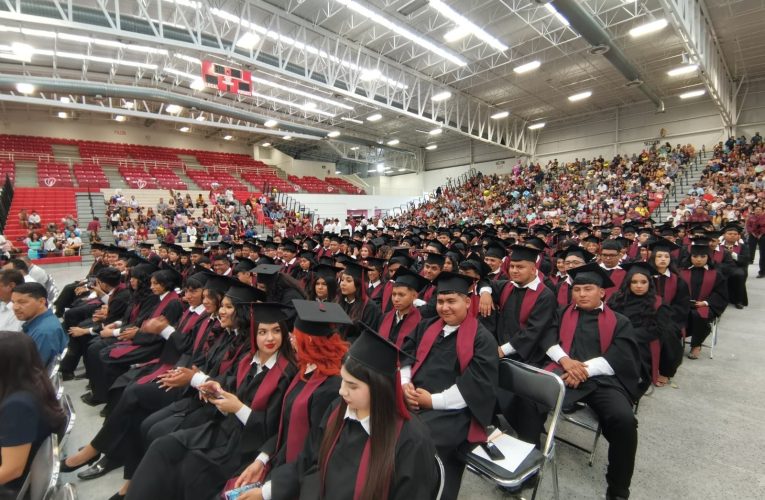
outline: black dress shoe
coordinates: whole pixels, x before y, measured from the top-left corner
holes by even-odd
[[[124,500],[126,496],[127,495],[122,495],[118,492],[119,493],[116,493],[108,499],[111,500]]]
[[[74,380],[82,380],[87,378],[87,373],[83,372],[82,374],[74,376]],[[90,390],[90,384],[88,384],[88,390]]]
[[[733,306],[737,309],[742,309],[745,307],[741,304],[736,304]]]
[[[64,473],[68,473],[73,472],[79,469],[84,466],[88,465],[89,466],[95,463],[101,456],[100,454],[85,463],[75,466],[70,466],[66,464],[66,460],[68,457],[63,458],[60,462],[60,472]]]
[[[86,404],[93,407],[97,406],[103,403],[95,399],[92,393],[88,392],[89,393],[86,393],[81,396],[81,400]]]
[[[77,477],[82,480],[88,480],[98,478],[121,466],[104,455],[100,460],[87,469],[77,474]]]

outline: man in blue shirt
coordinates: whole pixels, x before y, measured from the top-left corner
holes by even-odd
[[[32,338],[36,344],[41,358],[44,364],[48,365],[56,355],[62,353],[68,343],[68,338],[58,319],[48,307],[47,298],[47,292],[44,286],[38,283],[29,282],[14,287],[12,296],[13,310],[18,320],[23,321],[22,330]]]

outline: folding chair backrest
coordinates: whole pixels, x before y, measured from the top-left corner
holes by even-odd
[[[437,494],[435,497],[435,500],[441,500],[444,488],[445,482],[445,471],[444,466],[439,456],[436,453],[435,457],[437,468],[439,475],[439,484]]]
[[[51,487],[54,487],[58,479],[58,469],[59,465],[58,456],[58,439],[54,433],[45,440],[36,453],[31,466],[29,474],[29,500],[43,500]]]
[[[66,416],[66,421],[64,426],[58,430],[57,435],[60,443],[62,443],[65,436],[69,434],[73,427],[76,419],[76,416],[73,404],[69,394],[65,394],[61,400],[62,407]]]
[[[52,381],[56,377],[59,371],[61,360],[62,359],[61,355],[56,355],[50,362],[47,367],[48,376]]]
[[[499,386],[518,396],[539,404],[549,409],[553,416],[543,453],[547,455],[552,445],[565,391],[565,387],[561,379],[553,373],[509,359],[505,358],[500,361],[499,370]]]

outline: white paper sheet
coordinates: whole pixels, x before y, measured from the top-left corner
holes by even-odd
[[[491,461],[495,464],[511,472],[515,472],[518,467],[534,448],[534,445],[517,439],[504,433],[491,442],[504,454],[505,458],[500,460],[492,460],[479,444],[472,452],[476,455],[484,459]]]

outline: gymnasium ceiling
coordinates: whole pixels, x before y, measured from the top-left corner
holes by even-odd
[[[0,104],[6,108],[47,105],[53,114],[100,114],[111,120],[118,112],[128,120],[148,120],[199,134],[221,133],[257,144],[266,142],[307,159],[342,160],[371,166],[385,163],[390,173],[420,169],[427,148],[468,137],[520,155],[532,153],[539,130],[529,131],[528,125],[572,120],[583,114],[637,103],[670,108],[684,92],[706,88],[700,69],[672,77],[667,72],[696,62],[667,10],[670,0],[558,0],[549,5],[529,0],[72,0],[6,0],[0,3]],[[731,83],[765,77],[765,59],[761,55],[765,34],[760,25],[765,15],[765,0],[704,0],[712,38],[717,40]],[[198,87],[202,59],[252,71],[254,96],[236,96]],[[612,43],[611,53],[620,52],[635,74],[633,83],[605,56],[593,53],[593,47],[562,14],[568,5],[581,10]],[[630,29],[666,18],[669,25],[644,37],[631,36]],[[168,113],[167,106],[175,102],[173,95],[183,99],[180,112]],[[32,82],[34,91],[21,94],[14,82]],[[591,91],[591,97],[572,103],[570,95]],[[521,73],[517,67],[538,61],[538,68]]]

